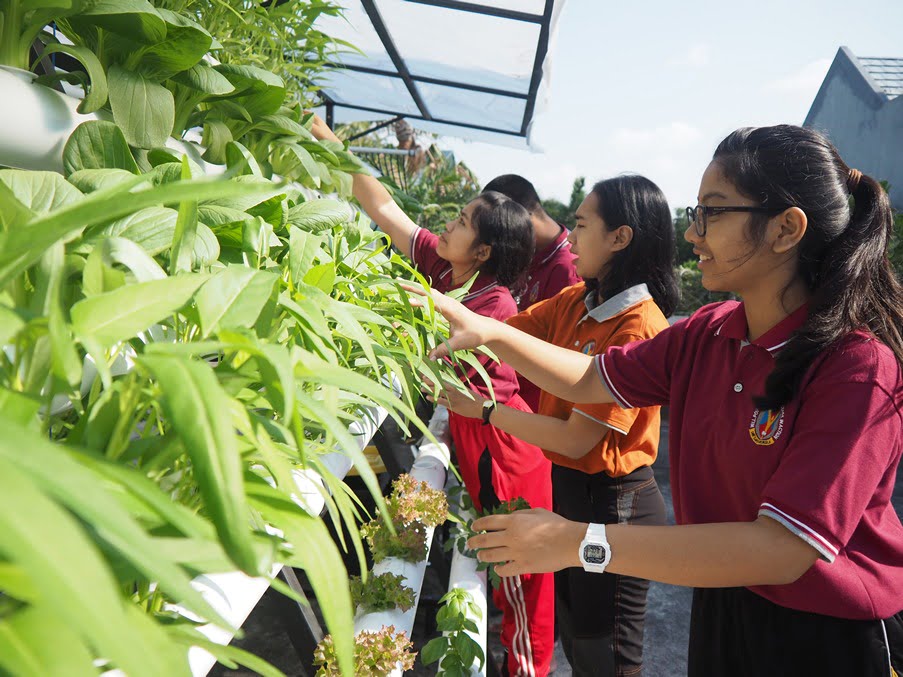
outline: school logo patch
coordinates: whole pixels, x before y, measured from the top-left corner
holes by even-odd
[[[783,431],[784,413],[784,408],[782,407],[778,410],[762,410],[756,409],[753,413],[749,426],[749,433],[753,442],[758,445],[772,445],[781,435]]]
[[[596,345],[595,341],[591,340],[581,348],[581,352],[586,355],[593,355],[595,350]]]

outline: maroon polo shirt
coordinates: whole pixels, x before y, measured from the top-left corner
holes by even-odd
[[[536,303],[556,295],[561,290],[580,282],[581,278],[577,276],[573,261],[575,256],[571,253],[567,229],[561,226],[561,231],[556,239],[544,250],[536,252],[524,277],[511,289],[519,312]]]
[[[439,237],[425,229],[419,228],[411,236],[411,259],[418,271],[431,281],[432,287],[443,293],[461,286],[452,284],[452,271],[450,263],[439,256],[436,252]],[[493,276],[480,273],[471,287],[471,291],[459,301],[475,313],[503,321],[517,313],[517,306],[508,288],[499,285]],[[504,363],[497,362],[485,356],[480,356],[480,361],[491,380],[496,400],[501,403],[505,403],[518,392],[517,375],[513,368]],[[484,397],[490,397],[489,390],[474,368],[469,367],[463,377],[470,379],[476,390]]]
[[[815,548],[822,556],[797,582],[781,586],[757,586],[750,589],[780,606],[850,619],[884,619],[903,609],[903,527],[890,502],[903,444],[903,376],[892,351],[867,332],[855,332],[842,339],[836,348],[821,353],[807,372],[795,399],[779,410],[759,411],[751,398],[764,392],[765,379],[774,366],[775,355],[807,318],[804,306],[750,344],[745,313],[741,303],[728,302],[708,306],[651,339],[609,349],[595,360],[601,377],[621,407],[667,404],[671,407],[669,448],[672,494],[678,524],[753,521],[761,514],[774,519]]]

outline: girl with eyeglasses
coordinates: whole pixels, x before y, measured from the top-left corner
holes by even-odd
[[[503,324],[475,316],[438,294],[435,301],[451,323],[450,349],[485,345],[545,390],[577,402],[613,402],[624,408],[669,404],[671,483],[677,525],[660,527],[574,522],[544,510],[484,518],[473,526],[486,532],[469,541],[484,561],[498,562],[501,575],[579,567],[694,587],[688,666],[690,675],[896,675],[903,667],[903,527],[890,502],[903,445],[903,293],[886,256],[894,222],[888,196],[875,180],[847,166],[827,139],[811,129],[785,125],[736,131],[721,142],[702,178],[693,226],[684,236],[694,245],[705,288],[736,293],[743,301],[712,304],[649,340],[613,347],[595,358],[553,347]]]
[[[419,227],[398,207],[382,184],[369,174],[354,174],[352,192],[362,207],[392,242],[438,290],[447,291],[459,288],[476,276],[462,304],[482,316],[504,320],[518,312],[508,287],[518,280],[532,259],[534,236],[529,213],[516,202],[497,192],[483,193],[466,205],[440,236]],[[477,511],[490,510],[521,496],[533,507],[552,508],[550,465],[540,449],[488,423],[489,410],[476,420],[450,412],[449,428],[462,478]],[[507,576],[492,594],[497,607],[502,611],[501,644],[506,648],[506,674],[522,677],[544,677],[548,672],[554,649],[554,578],[548,573]],[[518,394],[518,380],[512,367],[485,357],[482,362],[498,402],[518,411],[531,411]],[[491,394],[473,367],[458,373],[485,398]],[[318,139],[339,140],[322,119],[315,117],[311,131]]]
[[[508,324],[554,345],[591,356],[605,351],[608,347],[654,336],[665,328],[678,300],[678,289],[674,266],[674,227],[665,195],[653,182],[641,176],[627,175],[597,182],[576,211],[576,225],[568,237],[578,275],[587,281],[569,287],[507,320]],[[614,404],[577,404],[541,391],[536,415],[500,405],[491,416],[492,424],[542,448],[551,462],[554,512],[574,521],[664,525],[666,508],[651,467],[658,450],[660,421],[659,406],[626,410]],[[638,673],[642,669],[643,637],[648,580],[617,574],[598,575],[571,567],[555,573],[556,621],[564,652],[575,676],[599,677]],[[478,418],[486,399],[448,390],[437,401],[463,416]]]

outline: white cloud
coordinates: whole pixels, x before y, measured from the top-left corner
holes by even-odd
[[[699,142],[702,137],[701,132],[693,126],[683,122],[675,121],[668,124],[646,129],[622,128],[616,129],[612,134],[610,141],[613,147],[619,150],[645,153],[650,152],[663,155],[688,148]]]
[[[763,91],[769,93],[791,94],[800,96],[804,98],[813,99],[825,77],[832,61],[829,57],[811,62],[781,78],[771,81],[763,87]]]
[[[676,54],[669,59],[667,65],[678,68],[699,68],[709,65],[711,58],[711,49],[709,45],[705,43],[697,43],[692,45],[688,48]]]

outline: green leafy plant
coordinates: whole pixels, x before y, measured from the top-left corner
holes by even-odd
[[[0,65],[23,69],[29,69],[29,56],[32,45],[39,41],[44,44],[38,51],[47,56],[56,53],[64,53],[80,62],[85,71],[65,74],[49,74],[41,78],[45,83],[63,79],[80,84],[86,92],[84,100],[79,104],[78,112],[90,113],[100,109],[108,100],[108,86],[103,66],[95,52],[80,45],[63,44],[44,28],[53,21],[65,21],[68,16],[81,14],[84,23],[96,30],[106,30],[114,33],[130,33],[141,21],[139,14],[154,10],[150,5],[122,0],[109,0],[103,3],[93,3],[86,0],[4,0],[0,5]]]
[[[447,500],[443,491],[431,489],[426,482],[419,482],[409,474],[403,474],[394,481],[392,492],[387,500],[383,520],[377,519],[361,526],[361,534],[368,542],[374,561],[378,562],[388,557],[398,557],[407,561],[417,562],[423,559],[427,553],[426,534],[426,527],[436,527],[449,517]],[[392,529],[386,528],[385,520],[391,521]]]
[[[0,552],[0,671],[29,676],[117,668],[134,675],[187,674],[186,649],[200,645],[229,666],[238,663],[267,676],[281,673],[248,653],[211,642],[198,631],[198,618],[234,631],[188,584],[195,575],[238,569],[265,576],[276,562],[306,569],[333,637],[334,669],[353,675],[353,611],[343,562],[323,520],[297,508],[296,470],[322,478],[328,518],[337,526],[360,523],[360,512],[348,488],[326,470],[320,456],[338,450],[349,455],[376,499],[383,523],[392,523],[375,477],[348,426],[376,404],[406,428],[411,420],[422,428],[412,408],[422,378],[461,385],[450,366],[424,359],[448,326],[428,308],[415,308],[397,282],[400,277],[426,284],[342,199],[319,199],[303,186],[347,195],[359,163],[340,145],[314,141],[298,101],[310,95],[316,85],[285,80],[225,49],[198,16],[138,0],[4,2],[0,50],[13,65],[27,65],[27,49],[37,34],[48,53],[64,52],[82,61],[88,73],[46,76],[80,83],[86,90],[82,113],[108,106],[113,121],[92,121],[77,128],[64,148],[65,174],[0,170],[0,425],[7,435],[0,444]],[[194,127],[203,127],[207,159],[227,167],[221,178],[200,178],[201,167],[163,145]],[[403,529],[420,560],[426,547],[422,525]],[[51,19],[74,46],[40,33]],[[364,558],[362,541],[353,529],[350,541],[338,544]],[[271,3],[268,15],[275,21],[294,3]],[[331,6],[308,2],[309,18]],[[313,34],[313,49],[325,49],[325,36]],[[275,172],[304,186],[270,181]],[[60,560],[72,563],[65,577],[58,574]],[[47,647],[47,631],[59,640]]]
[[[354,638],[354,677],[384,677],[400,666],[402,671],[413,669],[416,654],[406,632],[396,632],[393,624],[378,631],[361,631]],[[318,645],[314,653],[314,665],[318,667],[316,677],[332,677],[342,674],[337,667],[335,650],[332,635],[327,635]]]
[[[106,75],[109,106],[114,121],[121,129],[129,145],[143,150],[162,146],[173,133],[175,120],[175,103],[172,90],[166,86],[171,78],[181,76],[188,79],[190,73],[200,80],[205,75],[212,76],[200,62],[216,43],[208,31],[186,16],[153,6],[145,0],[105,0],[105,3],[85,3],[81,11],[57,19],[58,29],[77,47],[95,54]]]
[[[406,611],[414,606],[415,600],[415,594],[413,590],[403,584],[404,577],[386,572],[378,575],[370,575],[365,583],[359,576],[352,577],[350,584],[352,600],[353,604],[368,613],[382,611],[396,608]]]
[[[48,23],[80,10],[83,3],[78,0],[4,0],[0,5],[0,64],[26,70],[29,65],[29,52],[32,45]]]
[[[424,481],[419,482],[409,474],[402,474],[393,483],[393,488],[387,503],[387,507],[392,517],[406,524],[417,521],[428,527],[436,527],[448,520],[448,502],[444,491],[432,488]]]
[[[422,649],[421,658],[425,665],[437,662],[444,673],[453,677],[463,677],[470,675],[475,661],[479,661],[477,669],[482,669],[485,663],[485,655],[480,645],[469,633],[478,634],[479,630],[473,618],[482,619],[482,613],[469,592],[459,587],[449,591],[440,601],[442,605],[437,613],[437,628],[444,634],[429,641]]]
[[[350,670],[352,611],[343,564],[322,520],[299,511],[291,496],[296,490],[291,470],[302,466],[318,470],[331,490],[326,500],[331,520],[357,523],[357,511],[341,484],[319,465],[319,454],[343,448],[378,494],[378,484],[347,426],[364,406],[379,403],[401,422],[416,419],[411,405],[418,373],[454,378],[424,358],[442,325],[437,318],[410,304],[394,280],[409,269],[387,254],[378,237],[355,221],[349,208],[331,200],[309,201],[298,191],[252,176],[193,180],[191,164],[160,153],[150,171],[141,173],[122,134],[114,124],[97,122],[80,127],[65,150],[68,179],[46,172],[0,171],[0,395],[0,417],[6,430],[17,424],[52,446],[57,455],[104,475],[75,487],[76,472],[53,476],[60,486],[47,500],[92,525],[87,546],[112,574],[101,585],[136,609],[135,632],[122,646],[159,644],[161,626],[181,653],[189,645],[204,645],[224,660],[258,665],[253,657],[209,645],[186,619],[174,621],[166,606],[176,601],[202,618],[217,619],[171,570],[174,565],[197,573],[238,567],[260,574],[275,560],[307,569],[327,621]],[[68,617],[56,604],[83,605],[74,591],[63,592],[37,617],[27,581],[14,587],[3,578],[2,620],[11,628],[16,651],[0,651],[0,665],[16,674],[50,674],[29,618]],[[129,559],[103,540],[117,529],[105,526],[115,513],[79,513],[99,498],[89,484],[109,482],[107,475],[129,488],[115,496],[155,540],[142,556]],[[75,663],[103,658],[118,666],[133,665],[115,652],[97,656],[113,639],[99,639],[92,624],[73,622],[63,654]],[[28,529],[44,534],[40,494],[19,494],[19,509],[29,513]],[[37,552],[4,550],[11,571],[42,571]],[[179,674],[173,654],[160,653],[159,660],[145,662],[150,674]],[[30,459],[16,450],[34,446],[24,438],[8,448],[16,463]],[[279,528],[281,539],[265,534],[263,523]],[[402,399],[386,386],[394,378],[400,383]],[[73,587],[82,579],[67,577],[59,585]],[[45,561],[58,561],[64,556],[48,550]],[[42,467],[22,466],[31,475]]]
[[[339,51],[358,51],[353,46],[324,34],[315,27],[320,16],[340,16],[343,10],[339,4],[325,0],[290,0],[276,3],[263,0],[158,0],[158,4],[191,17],[216,36],[221,46],[216,53],[223,62],[256,67],[280,76],[299,100],[305,105],[314,103],[313,95],[317,89],[316,82],[324,73],[324,65],[333,60]]]
[[[360,533],[366,540],[375,563],[390,557],[396,557],[411,562],[420,562],[427,554],[426,529],[419,521],[407,525],[400,520],[392,521],[393,534],[380,519],[376,519],[369,522],[361,527]]]

